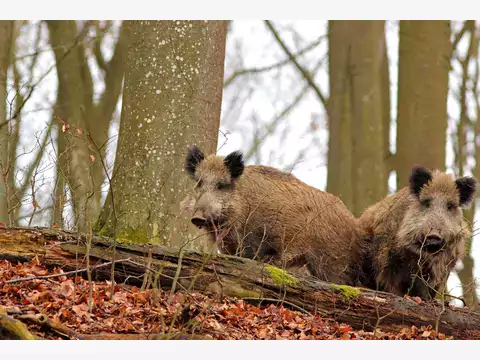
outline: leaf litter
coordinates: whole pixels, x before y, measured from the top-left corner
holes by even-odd
[[[14,264],[6,260],[0,260],[0,306],[14,310],[13,318],[19,314],[35,315],[42,314],[79,334],[165,334],[184,333],[201,335],[206,339],[246,339],[311,340],[402,339],[435,340],[452,339],[428,327],[418,327],[403,328],[397,333],[372,332],[352,329],[350,325],[340,323],[331,318],[318,315],[309,315],[281,306],[270,304],[256,306],[240,299],[228,297],[219,298],[218,294],[177,292],[172,297],[169,290],[152,290],[140,291],[137,287],[117,284],[112,295],[110,282],[92,281],[92,312],[89,311],[89,282],[79,276],[74,277],[60,276],[48,279],[36,279],[5,284],[5,281],[27,277],[64,273],[61,269],[56,268],[49,270],[35,259],[29,262]],[[62,337],[35,324],[27,324],[31,332],[44,339],[76,338],[74,337]]]

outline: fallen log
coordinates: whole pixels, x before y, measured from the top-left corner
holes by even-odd
[[[0,306],[0,340],[36,340],[35,335],[31,334],[27,327],[21,322],[9,316],[8,316],[7,312],[4,307]]]
[[[165,289],[207,291],[216,293],[222,296],[233,296],[259,302],[275,302],[299,310],[320,314],[351,325],[354,329],[377,330],[392,332],[414,325],[418,327],[431,325],[439,331],[457,338],[480,339],[480,315],[467,309],[455,309],[436,303],[417,303],[410,299],[372,290],[332,284],[315,280],[297,278],[278,268],[247,259],[230,256],[202,253],[191,250],[181,250],[159,246],[116,243],[107,238],[95,236],[91,238],[68,231],[43,228],[18,228],[0,227],[0,258],[15,262],[28,261],[36,257],[47,266],[60,267],[66,272],[86,276],[87,249],[90,248],[89,255],[93,280],[110,280],[113,265],[116,282],[142,286],[145,276],[158,281],[158,286]],[[24,282],[29,279],[17,279]]]

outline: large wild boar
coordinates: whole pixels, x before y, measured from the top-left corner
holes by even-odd
[[[476,189],[476,179],[469,177],[462,177],[455,180],[453,176],[439,171],[432,171],[420,166],[414,166],[410,176],[410,186],[404,188],[367,209],[359,220],[367,234],[368,252],[365,258],[363,285],[371,288],[389,292],[402,296],[406,294],[417,296],[427,300],[432,299],[445,283],[450,272],[458,260],[463,258],[465,241],[471,236],[470,226],[463,216],[462,207],[466,207],[472,202]]]
[[[212,241],[217,242],[218,252],[269,262],[291,270],[305,265],[310,273],[324,281],[347,284],[354,284],[358,272],[355,267],[359,263],[352,261],[358,244],[359,235],[354,217],[337,197],[307,185],[294,176],[266,166],[244,166],[241,152],[234,152],[225,157],[210,155],[206,158],[198,147],[194,146],[189,149],[186,164],[186,170],[196,181],[192,223],[210,233]]]

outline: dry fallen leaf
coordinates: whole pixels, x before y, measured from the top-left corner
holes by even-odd
[[[60,293],[64,296],[67,297],[71,297],[74,292],[74,284],[72,280],[66,280],[68,281],[64,281],[61,285]]]
[[[0,305],[9,308],[16,307],[19,312],[30,314],[42,314],[80,333],[95,334],[106,332],[114,334],[128,333],[141,334],[162,332],[165,325],[170,326],[174,317],[178,320],[168,330],[173,332],[185,330],[185,325],[178,321],[183,309],[189,309],[190,325],[194,325],[196,333],[208,332],[215,339],[315,339],[338,340],[375,339],[374,333],[362,330],[353,330],[350,325],[317,315],[308,315],[273,304],[266,306],[257,306],[241,300],[226,297],[219,300],[217,296],[208,294],[176,292],[173,302],[169,303],[170,290],[151,290],[141,291],[135,287],[115,285],[114,299],[110,299],[111,283],[95,281],[91,284],[80,276],[70,277],[63,275],[49,281],[24,281],[13,284],[7,284],[0,288]],[[0,260],[0,281],[30,276],[34,274],[63,274],[62,268],[47,269],[42,263],[42,258],[38,257],[29,262],[13,264],[5,260]],[[379,339],[427,340],[434,339],[444,340],[452,338],[434,331],[431,326],[418,328],[414,326],[404,328],[395,333],[376,331]],[[56,339],[56,334],[43,333],[37,329],[32,329],[36,335],[50,339]],[[88,305],[90,284],[92,289],[93,308],[91,315],[88,311]]]

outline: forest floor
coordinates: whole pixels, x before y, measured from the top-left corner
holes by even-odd
[[[4,307],[10,316],[25,323],[32,334],[43,339],[143,339],[152,334],[195,334],[202,339],[396,339],[452,339],[429,328],[405,328],[397,333],[355,331],[348,325],[337,322],[333,319],[304,313],[290,308],[271,304],[252,304],[240,299],[223,297],[214,294],[177,292],[172,295],[170,290],[151,290],[141,291],[136,287],[124,285],[115,285],[113,297],[111,282],[89,281],[82,278],[62,275],[41,279],[37,277],[63,273],[61,269],[47,269],[37,259],[23,264],[13,264],[5,260],[0,260],[0,308]],[[88,310],[91,299],[92,311]],[[24,280],[31,277],[36,279]]]

